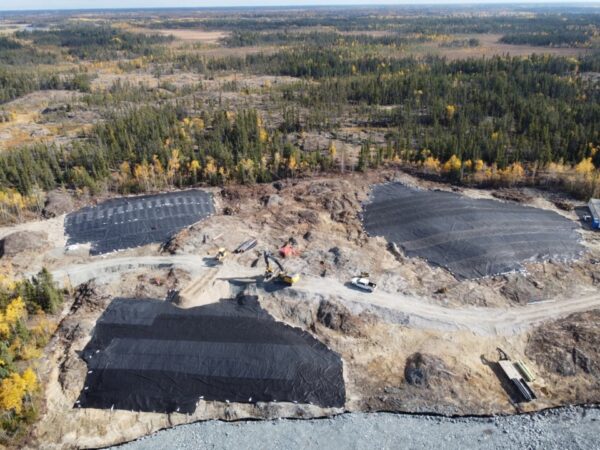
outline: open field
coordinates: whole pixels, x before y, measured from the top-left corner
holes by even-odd
[[[207,44],[217,44],[229,35],[229,32],[221,31],[184,30],[155,29],[153,31],[166,36],[170,35],[174,36],[178,40],[196,42]]]
[[[452,60],[509,55],[512,56],[526,56],[534,54],[542,54],[568,57],[589,54],[591,49],[581,48],[544,48],[528,45],[516,45],[506,44],[499,41],[502,35],[496,34],[470,34],[462,36],[454,36],[458,39],[477,39],[480,43],[477,47],[471,48],[443,48],[437,43],[428,43],[418,46],[414,49],[409,49],[409,52],[415,54],[428,54],[442,56]]]

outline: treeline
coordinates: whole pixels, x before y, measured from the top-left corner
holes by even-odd
[[[371,125],[389,128],[389,136],[402,151],[402,159],[411,159],[417,150],[427,148],[434,157],[444,160],[455,154],[462,159],[479,159],[504,167],[513,162],[578,162],[589,155],[588,144],[600,142],[600,93],[597,82],[585,81],[576,75],[579,64],[578,60],[545,56],[544,57],[512,58],[500,57],[449,62],[434,57],[427,64],[411,59],[405,61],[407,67],[399,72],[364,75],[327,79],[317,84],[311,83],[289,86],[284,89],[284,97],[293,104],[299,103],[308,108],[327,110],[336,105],[349,103],[369,105],[371,113],[368,121]],[[595,155],[595,163],[600,165],[600,155]],[[381,105],[395,106],[390,109],[380,109]]]
[[[328,46],[339,45],[343,46],[354,45],[370,45],[399,46],[430,41],[433,37],[420,34],[406,35],[402,35],[395,33],[391,33],[381,36],[376,36],[358,33],[349,35],[336,32],[290,32],[286,31],[274,32],[235,31],[222,40],[226,46],[233,47],[239,47],[263,45],[296,45],[319,46]]]
[[[405,6],[395,8],[349,9],[345,11],[337,10],[325,10],[301,15],[284,11],[278,12],[240,14],[224,16],[220,15],[198,19],[166,19],[152,22],[146,25],[151,28],[183,29],[190,28],[252,32],[290,30],[309,27],[330,27],[340,31],[377,31],[382,30],[406,33],[441,34],[492,33],[547,32],[559,29],[581,30],[600,27],[600,15],[586,11],[571,13],[543,13],[535,10],[531,15],[503,14],[494,14],[482,15],[458,8],[434,8]]]
[[[74,143],[70,149],[53,146],[49,147],[40,145],[0,154],[0,190],[14,189],[27,196],[38,188],[49,190],[61,185],[76,189],[86,188],[93,192],[106,188],[127,192],[137,192],[173,186],[184,186],[203,182],[216,185],[232,181],[243,183],[261,182],[293,175],[305,170],[325,169],[331,167],[332,159],[318,152],[304,153],[286,141],[285,135],[276,130],[268,131],[256,111],[246,110],[235,113],[226,111],[204,112],[191,117],[181,105],[167,105],[160,107],[140,107],[113,114],[106,122],[95,127],[84,142]]]
[[[439,44],[440,47],[447,48],[461,48],[470,47],[468,48],[479,47],[480,43],[479,39],[473,38],[468,39],[456,39],[443,42]]]
[[[593,34],[583,31],[573,31],[562,28],[542,33],[519,33],[504,35],[499,41],[507,44],[518,45],[549,46],[553,47],[570,46],[582,46],[590,42]]]
[[[48,30],[44,29],[36,29],[28,31],[22,31],[15,33],[19,38],[32,41],[36,45],[53,45],[67,49],[68,53],[81,59],[109,60],[124,57],[130,58],[155,54],[160,51],[156,44],[166,44],[174,39],[170,36],[164,36],[156,34],[133,33],[120,30],[104,25],[87,24],[89,25],[68,25],[63,27]]]
[[[86,92],[90,90],[90,78],[86,73],[62,74],[45,71],[26,69],[20,68],[16,69],[0,67],[0,104],[10,101],[34,91],[47,89],[54,90],[62,89],[69,90],[77,90]]]
[[[49,52],[42,52],[30,46],[25,46],[13,39],[4,36],[0,36],[0,64],[13,65],[49,64],[54,64],[58,60],[57,55]]]
[[[451,69],[452,64],[445,62],[443,58],[433,56],[419,57],[405,57],[401,58],[385,56],[375,51],[367,51],[361,46],[354,48],[350,46],[302,46],[286,49],[274,53],[260,53],[247,55],[215,58],[193,53],[183,53],[155,60],[163,64],[172,64],[175,69],[197,72],[208,75],[216,72],[229,71],[243,71],[248,73],[291,76],[300,78],[323,79],[337,77],[345,77],[362,74],[372,74],[393,75],[403,71],[418,69],[428,71],[430,67],[434,70],[443,70],[445,64]],[[575,71],[598,71],[600,67],[600,53],[596,52],[573,60],[567,64],[567,59],[559,57],[550,57],[545,64],[550,68],[557,66],[551,74],[560,76]],[[469,66],[478,62],[472,58],[456,63],[464,65],[466,72],[471,70]],[[480,44],[476,39],[458,43],[471,46]],[[524,61],[522,67],[531,66],[531,62]],[[544,58],[534,57],[530,61],[539,61]],[[504,59],[495,57],[495,61]]]
[[[207,74],[222,71],[245,71],[260,74],[281,75],[316,79],[345,76],[361,73],[393,73],[416,64],[417,58],[394,58],[382,56],[372,52],[365,53],[362,49],[355,49],[348,47],[341,47],[301,46],[301,47],[283,50],[273,54],[260,53],[247,55],[242,57],[209,58],[201,55],[185,53],[175,56],[173,64],[177,69],[194,71]]]

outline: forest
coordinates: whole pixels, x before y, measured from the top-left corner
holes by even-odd
[[[0,67],[0,104],[10,101],[32,92],[39,90],[48,90],[59,89],[89,91],[90,87],[89,82],[89,77],[86,73],[66,74],[57,72],[50,70],[41,70],[33,72],[22,69],[13,69]]]
[[[546,55],[445,58],[443,50],[480,48],[480,33],[498,33],[501,43],[547,47],[578,47],[592,44],[600,18],[595,14],[480,15],[467,20],[461,14],[430,17],[409,12],[402,18],[336,10],[292,18],[285,14],[209,15],[203,18],[132,20],[132,26],[145,27],[135,32],[125,26],[65,21],[16,32],[12,37],[0,37],[0,59],[7,62],[0,70],[0,104],[39,90],[70,90],[83,94],[76,109],[96,111],[101,120],[81,130],[68,143],[41,142],[0,152],[0,210],[3,220],[21,220],[23,210],[39,211],[44,192],[60,187],[93,194],[108,192],[140,192],[202,184],[251,183],[311,175],[323,171],[366,170],[390,163],[464,183],[543,183],[546,177],[583,197],[595,193],[596,167],[600,167],[600,92],[595,74],[600,71],[600,53],[593,49],[574,56]],[[197,28],[231,31],[217,45],[237,50],[228,56],[200,51],[199,44],[172,47],[175,37],[154,30]],[[150,74],[159,80],[154,88],[117,79],[103,89],[93,88],[96,67],[116,67],[124,75]],[[243,76],[295,77],[295,81],[251,91],[234,80],[219,84],[218,93],[206,88],[213,80],[233,74]],[[334,142],[344,138],[349,123],[369,131],[358,143],[357,155],[342,163]],[[329,133],[330,139],[315,150],[303,150],[302,137],[307,133]],[[222,102],[225,93],[242,99],[262,94],[264,105]],[[166,81],[168,76],[192,74],[197,80],[181,86]],[[76,62],[77,70],[47,67],[53,59]],[[418,53],[424,44],[440,48],[443,54]],[[10,123],[15,114],[6,109],[0,113],[1,122]],[[371,135],[381,135],[376,144]],[[250,47],[265,51],[245,51]]]
[[[149,55],[160,50],[156,45],[170,42],[173,38],[169,36],[163,36],[151,33],[145,34],[122,31],[106,25],[71,25],[47,30],[43,29],[24,30],[16,33],[16,37],[22,39],[30,41],[35,45],[54,45],[68,50],[69,54],[84,59],[108,60],[123,57],[133,58],[138,56]]]
[[[10,444],[11,439],[19,438],[26,430],[23,426],[31,423],[37,418],[40,409],[38,376],[33,363],[42,353],[56,326],[51,314],[56,313],[63,300],[63,292],[57,289],[49,272],[43,270],[30,280],[16,280],[8,273],[0,273],[0,369],[0,444]]]
[[[300,29],[311,27],[331,27],[341,32],[391,31],[403,33],[442,34],[473,33],[516,33],[520,32],[535,33],[553,32],[559,29],[582,30],[600,26],[600,20],[597,14],[585,9],[581,12],[563,10],[558,13],[539,13],[534,16],[527,14],[520,15],[502,14],[473,14],[473,10],[467,7],[449,6],[445,11],[443,7],[437,7],[431,14],[427,14],[426,7],[416,6],[408,6],[398,12],[391,8],[382,7],[363,11],[351,8],[336,8],[318,13],[298,15],[294,17],[284,13],[279,15],[275,12],[242,13],[237,15],[215,15],[201,18],[169,18],[145,22],[150,29],[186,29],[201,28],[209,30],[226,30],[242,32],[264,32]],[[491,5],[490,12],[494,11]]]

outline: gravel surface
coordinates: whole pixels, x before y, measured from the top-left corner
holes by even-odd
[[[353,413],[325,419],[304,420],[248,421],[229,423],[217,421],[203,422],[162,431],[143,439],[123,445],[119,449],[136,450],[145,449],[156,450],[168,448],[175,449],[282,449],[292,448],[315,449],[347,448],[356,449],[368,448],[389,449],[393,448],[476,449],[500,448],[507,449],[600,449],[600,408],[566,407],[559,409],[528,415],[486,418],[449,418],[381,413]]]

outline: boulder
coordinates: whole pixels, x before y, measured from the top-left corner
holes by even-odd
[[[273,195],[267,195],[262,197],[261,199],[264,205],[269,208],[272,207],[282,205],[283,201],[282,197],[276,194],[271,194]]]
[[[44,208],[42,213],[45,218],[50,218],[59,216],[66,213],[70,212],[74,209],[74,205],[73,200],[69,194],[63,191],[53,191],[48,194]]]
[[[338,303],[327,300],[321,300],[319,306],[317,313],[317,320],[319,323],[332,330],[339,331],[345,334],[359,336],[362,334],[361,330],[364,323],[364,318],[354,315],[344,306]]]
[[[501,289],[502,294],[513,302],[524,305],[533,301],[538,301],[543,298],[541,290],[535,286],[535,284],[523,274],[513,274],[505,276],[506,284]]]
[[[420,387],[425,387],[450,379],[452,375],[447,369],[443,361],[438,357],[431,355],[417,352],[408,357],[405,364],[404,375],[406,382],[410,385]]]
[[[0,241],[0,257],[6,256],[13,257],[21,253],[28,251],[37,251],[46,248],[48,245],[48,235],[44,232],[18,231],[8,235]]]

